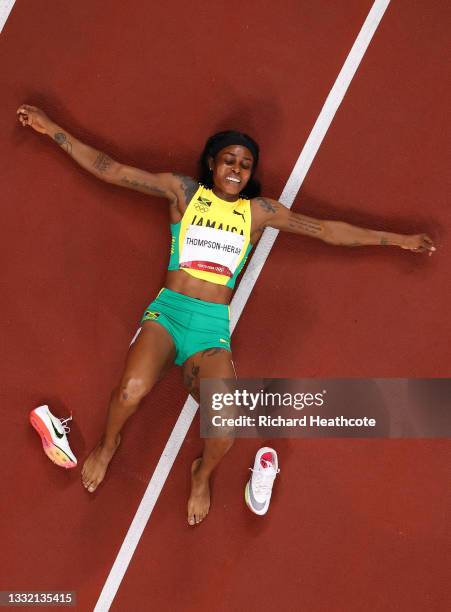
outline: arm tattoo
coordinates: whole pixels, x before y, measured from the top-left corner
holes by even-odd
[[[294,212],[289,221],[289,227],[295,230],[298,229],[309,234],[315,235],[321,233],[322,229],[320,223],[313,221],[308,219],[302,215],[297,215]]]
[[[109,156],[103,153],[99,153],[99,154],[94,162],[94,166],[100,173],[104,173],[107,172],[111,165],[112,165],[113,161]]]
[[[386,238],[382,238],[380,242],[381,245],[388,245],[390,244],[388,240]]]
[[[131,188],[146,192],[150,194],[165,197],[167,196],[166,192],[157,187],[151,185],[145,182],[140,182],[136,180],[131,180],[125,176],[121,179],[121,183]]]
[[[269,200],[262,197],[257,197],[256,200],[261,207],[262,208],[267,212],[276,213],[276,209],[273,205]]]
[[[186,204],[189,204],[195,193],[199,187],[199,183],[193,179],[177,173],[173,173],[173,176],[179,179],[180,183],[180,187],[182,188],[185,198]]]
[[[59,132],[55,134],[54,135],[54,139],[60,147],[64,149],[67,153],[71,155],[72,153],[72,144],[70,141],[63,132]]]

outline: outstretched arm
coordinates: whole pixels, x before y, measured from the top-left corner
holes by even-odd
[[[429,255],[436,250],[431,238],[425,234],[406,235],[357,227],[341,221],[320,220],[297,213],[292,212],[279,202],[268,198],[258,197],[253,200],[254,208],[261,222],[260,227],[272,227],[279,230],[317,238],[331,245],[354,247],[372,245],[389,245],[396,246],[416,252],[429,251]]]
[[[126,187],[135,190],[154,196],[167,198],[171,201],[177,201],[178,196],[188,189],[192,190],[198,187],[192,179],[171,173],[152,173],[122,164],[114,160],[106,154],[81,142],[51,120],[43,111],[36,107],[22,104],[17,111],[18,118],[23,127],[30,126],[37,132],[47,135],[83,168],[101,180],[120,186]]]

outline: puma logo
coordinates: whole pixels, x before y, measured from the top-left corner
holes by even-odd
[[[245,218],[244,213],[241,213],[235,210],[234,209],[233,213],[242,217],[243,218],[243,222],[245,222]]]

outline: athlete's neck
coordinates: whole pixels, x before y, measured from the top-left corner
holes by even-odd
[[[213,193],[219,198],[226,201],[230,202],[234,202],[239,200],[239,195],[235,195],[227,194],[218,189],[215,185],[212,189]]]

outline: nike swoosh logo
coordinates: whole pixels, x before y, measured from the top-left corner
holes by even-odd
[[[54,431],[56,436],[60,439],[62,439],[63,438],[65,434],[63,433],[64,434],[59,433],[55,427],[55,426],[51,417],[49,417]]]
[[[251,483],[249,481],[249,485],[248,488],[250,500],[253,507],[257,510],[261,510],[265,507],[266,503],[264,502],[258,502],[255,498],[253,494]]]

